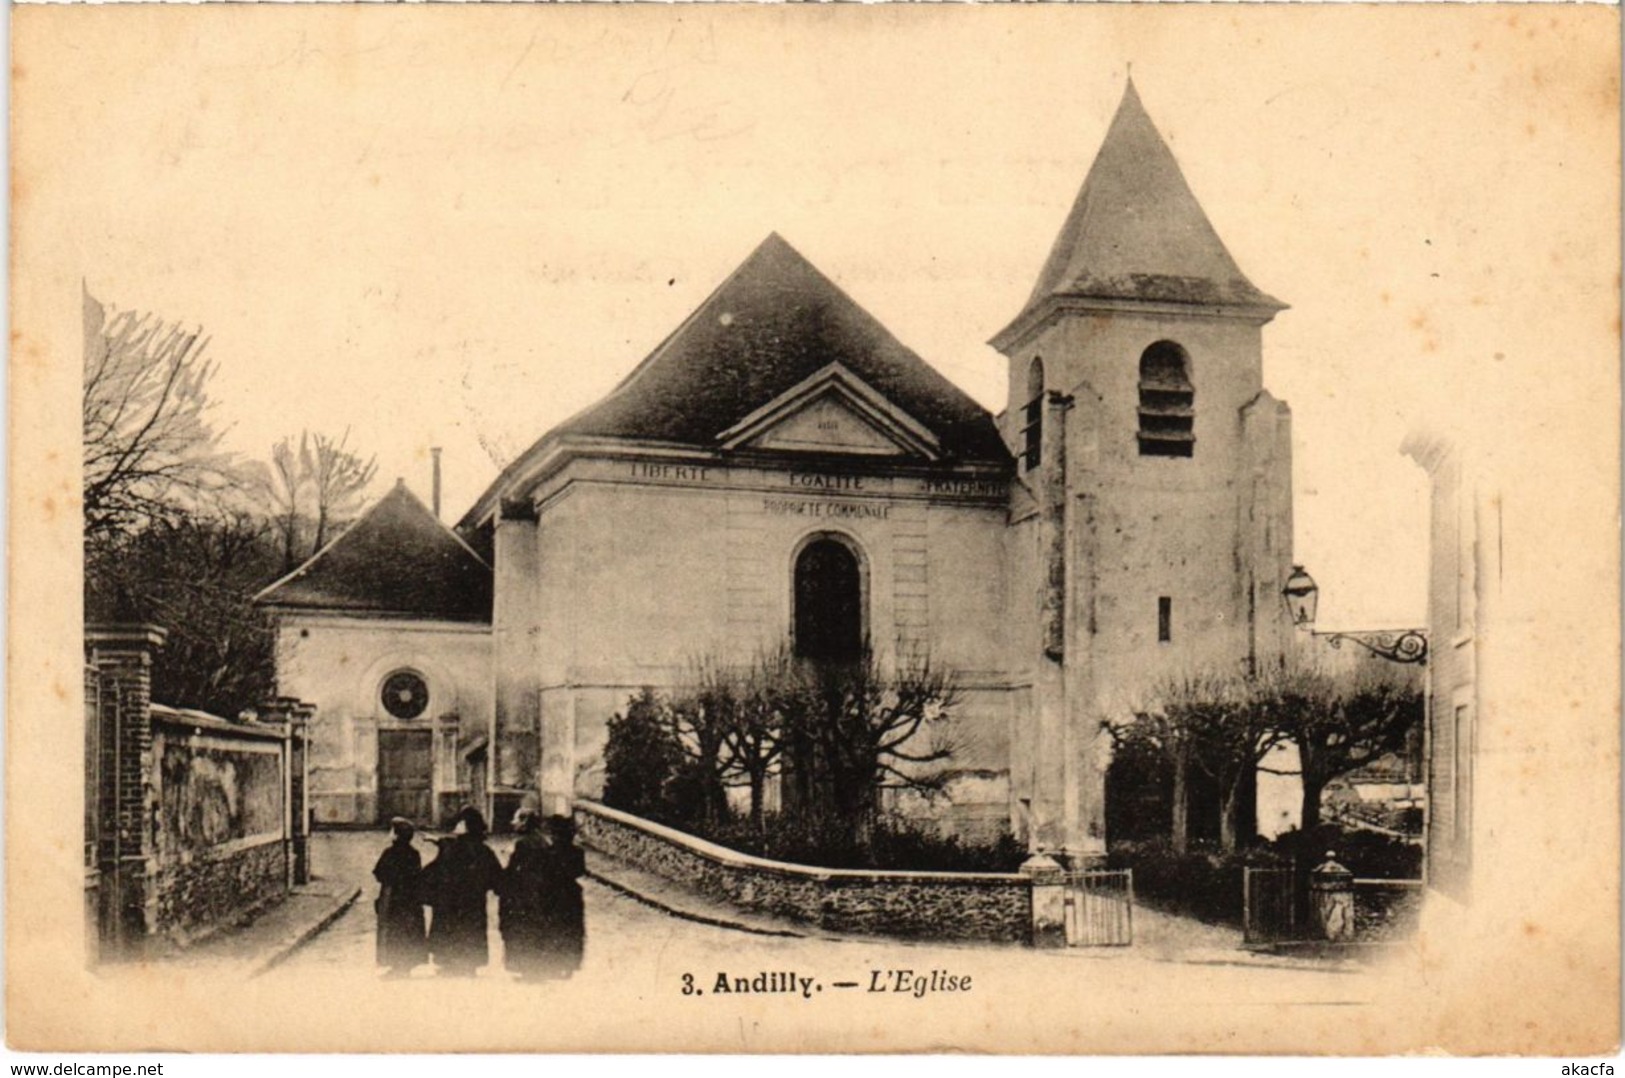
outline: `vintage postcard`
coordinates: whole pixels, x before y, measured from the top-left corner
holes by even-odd
[[[1619,9],[1602,5],[24,6],[13,9],[6,1017],[17,1051],[1611,1054],[1619,1042]]]

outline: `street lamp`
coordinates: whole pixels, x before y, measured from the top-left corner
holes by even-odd
[[[1283,592],[1295,627],[1308,629],[1314,623],[1318,601],[1318,586],[1301,565],[1294,565],[1293,570],[1284,587]]]
[[[1339,649],[1344,641],[1350,641],[1375,655],[1394,662],[1406,664],[1426,664],[1429,646],[1425,634],[1418,630],[1407,630],[1362,634],[1334,633],[1322,634],[1331,648]],[[1295,565],[1282,591],[1295,628],[1312,632],[1318,604],[1318,586],[1302,566]]]

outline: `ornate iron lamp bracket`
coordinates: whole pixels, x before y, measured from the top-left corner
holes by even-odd
[[[1418,630],[1406,630],[1398,632],[1361,635],[1344,633],[1327,634],[1327,642],[1333,649],[1340,648],[1343,641],[1350,641],[1380,657],[1398,663],[1425,664],[1428,656],[1428,644],[1426,636]]]

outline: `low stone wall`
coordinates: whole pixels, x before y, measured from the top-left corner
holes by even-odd
[[[580,840],[585,847],[739,908],[782,916],[825,929],[922,938],[1030,943],[1032,927],[1032,887],[1026,875],[995,873],[898,872],[815,868],[776,862],[740,853],[593,802],[577,801],[574,811]]]
[[[232,723],[208,714],[151,706],[155,789],[158,807],[148,868],[152,917],[148,932],[171,944],[184,945],[213,930],[234,923],[287,896],[293,874],[289,862],[292,846],[286,801],[288,734],[284,726]]]
[[[210,851],[185,861],[162,864],[157,881],[159,930],[173,943],[185,943],[197,936],[233,923],[285,897],[288,889],[287,845],[277,837],[244,848]]]
[[[88,624],[85,629],[85,913],[88,957],[94,962],[153,957],[262,910],[308,880],[309,731],[315,707],[288,697],[274,697],[235,720],[154,703],[151,698],[153,659],[169,634],[151,624]]]
[[[1362,941],[1388,941],[1413,937],[1417,933],[1424,895],[1422,880],[1355,880],[1354,888],[1355,938]]]

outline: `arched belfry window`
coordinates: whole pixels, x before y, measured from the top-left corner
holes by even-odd
[[[1194,390],[1189,371],[1189,358],[1182,346],[1170,341],[1158,341],[1143,351],[1140,362],[1138,443],[1140,455],[1179,457],[1192,457],[1194,446]]]
[[[794,566],[794,652],[799,657],[819,661],[842,662],[856,661],[862,656],[864,638],[862,573],[858,556],[850,546],[836,538],[820,537],[807,544],[797,555]]]
[[[1042,359],[1035,356],[1029,367],[1027,386],[1027,403],[1024,407],[1022,435],[1023,439],[1022,465],[1024,470],[1033,470],[1041,461],[1042,447],[1043,400],[1045,383]]]

